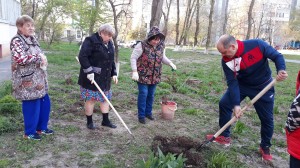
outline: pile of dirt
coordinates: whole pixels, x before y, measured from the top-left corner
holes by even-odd
[[[201,150],[196,150],[199,146],[199,142],[197,142],[190,138],[182,136],[174,137],[165,137],[158,135],[153,138],[153,141],[151,147],[152,151],[156,152],[157,154],[158,146],[162,152],[166,155],[166,154],[171,153],[177,155],[177,156],[182,153],[183,155],[187,160],[185,163],[187,167],[204,167],[205,165],[203,158],[201,154]]]

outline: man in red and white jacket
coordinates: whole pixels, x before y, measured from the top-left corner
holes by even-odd
[[[271,46],[262,40],[258,39],[245,40],[245,41],[236,40],[232,35],[222,35],[218,41],[216,46],[222,57],[221,63],[226,79],[228,88],[219,102],[219,125],[221,129],[231,118],[233,113],[236,118],[240,118],[243,113],[240,106],[241,101],[248,97],[252,99],[272,81],[272,72],[269,65],[269,60],[273,61],[276,67],[276,81],[284,81],[288,76],[283,55]],[[259,148],[263,160],[272,161],[272,156],[270,152],[271,142],[274,129],[274,120],[273,114],[275,91],[273,86],[258,100],[253,104],[261,122],[261,140]],[[227,127],[214,141],[226,146],[231,145],[230,131],[230,127]],[[207,139],[211,139],[214,135],[211,134],[207,135]]]

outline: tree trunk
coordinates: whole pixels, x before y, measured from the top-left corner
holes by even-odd
[[[261,30],[263,20],[264,16],[264,7],[262,11],[261,10],[261,15],[258,27],[257,30],[258,28],[256,38],[259,38]],[[255,36],[254,35],[254,37],[255,37]]]
[[[160,22],[162,14],[163,0],[153,0],[152,3],[151,18],[150,23],[150,27],[156,26],[159,27]]]
[[[223,33],[221,34],[226,34],[227,32],[226,27],[228,20],[228,6],[229,0],[224,0],[225,2],[225,9],[224,13],[225,11],[224,16],[224,22],[222,30]]]
[[[99,0],[95,0],[95,6],[91,12],[92,12],[91,16],[92,15],[90,22],[89,29],[89,35],[92,35],[94,32],[94,28],[96,21],[99,9]]]
[[[211,36],[211,31],[213,22],[212,17],[214,12],[214,8],[215,0],[210,0],[211,5],[210,9],[209,18],[209,23],[208,28],[207,39],[204,53],[208,54],[208,47],[210,46],[211,38],[210,40]]]
[[[53,10],[49,9],[42,18],[41,24],[39,28],[39,37],[40,35],[39,39],[40,38],[44,41],[45,40],[44,37],[45,39],[44,34],[44,29],[45,23],[47,19],[52,12],[52,11]]]
[[[112,8],[113,13],[114,21],[115,34],[113,38],[113,40],[115,47],[114,45],[115,49],[115,62],[117,62],[118,63],[119,61],[118,58],[119,60],[118,55],[119,52],[118,49],[119,51],[118,46],[117,39],[118,35],[118,31],[117,20],[117,16],[115,6],[112,1],[113,0],[109,0],[109,2]]]
[[[176,30],[176,45],[179,45],[179,30],[180,16],[180,15],[179,0],[177,0],[177,15]]]
[[[193,0],[192,4],[191,1],[192,0],[188,0],[188,3],[186,12],[186,16],[184,22],[182,33],[179,41],[179,44],[181,44],[184,39],[184,45],[186,45],[186,39],[187,33],[189,29],[188,29],[191,17],[192,11],[193,13],[193,8],[196,0]]]
[[[113,38],[114,45],[115,49],[115,61],[118,67],[119,63],[119,54],[118,56],[119,52],[118,43],[117,41],[119,32],[118,21],[119,17],[120,18],[122,13],[127,13],[123,10],[122,10],[117,13],[116,6],[120,6],[129,5],[131,4],[131,0],[128,0],[128,3],[124,3],[124,0],[122,4],[114,4],[115,1],[111,0],[109,0],[109,2],[111,6],[113,13],[115,34]]]
[[[200,26],[200,20],[199,16],[200,12],[200,3],[199,1],[201,0],[197,0],[196,5],[196,28],[194,38],[194,45],[195,47],[198,43],[198,38]]]
[[[184,36],[184,45],[187,45],[187,36],[189,31],[192,24],[193,18],[195,14],[196,8],[196,6],[194,6],[194,3],[197,1],[195,0],[194,1],[192,5],[193,9],[192,7],[192,13],[190,17],[189,18],[189,22],[186,28]]]
[[[35,5],[35,0],[33,0],[32,5],[32,12],[31,16],[34,20],[35,16],[35,9],[36,3]]]
[[[170,11],[170,7],[172,3],[173,0],[170,0],[168,4],[168,0],[166,0],[167,9],[167,13],[168,14],[164,15],[164,23],[165,21],[164,26],[163,32],[165,36],[167,36],[168,28],[169,15]]]
[[[248,28],[246,36],[246,40],[248,40],[250,37],[252,25],[252,12],[255,1],[256,0],[251,0],[251,1],[248,13]]]

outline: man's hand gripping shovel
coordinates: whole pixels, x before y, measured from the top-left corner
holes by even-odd
[[[217,131],[211,139],[206,140],[199,145],[196,150],[198,150],[199,151],[203,146],[208,144],[214,141],[227,127],[234,123],[234,122],[238,119],[234,116],[231,120],[226,123],[219,131]],[[277,81],[276,79],[272,79],[274,80],[270,83],[260,92],[241,110],[243,112],[249,108],[251,106],[260,98],[271,88],[274,86]]]

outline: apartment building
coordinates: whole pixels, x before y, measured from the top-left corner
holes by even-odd
[[[20,0],[0,0],[0,47],[0,58],[7,56],[11,53],[10,52],[9,46],[11,38],[17,33],[17,29],[15,24],[16,20],[21,14],[21,7]]]

